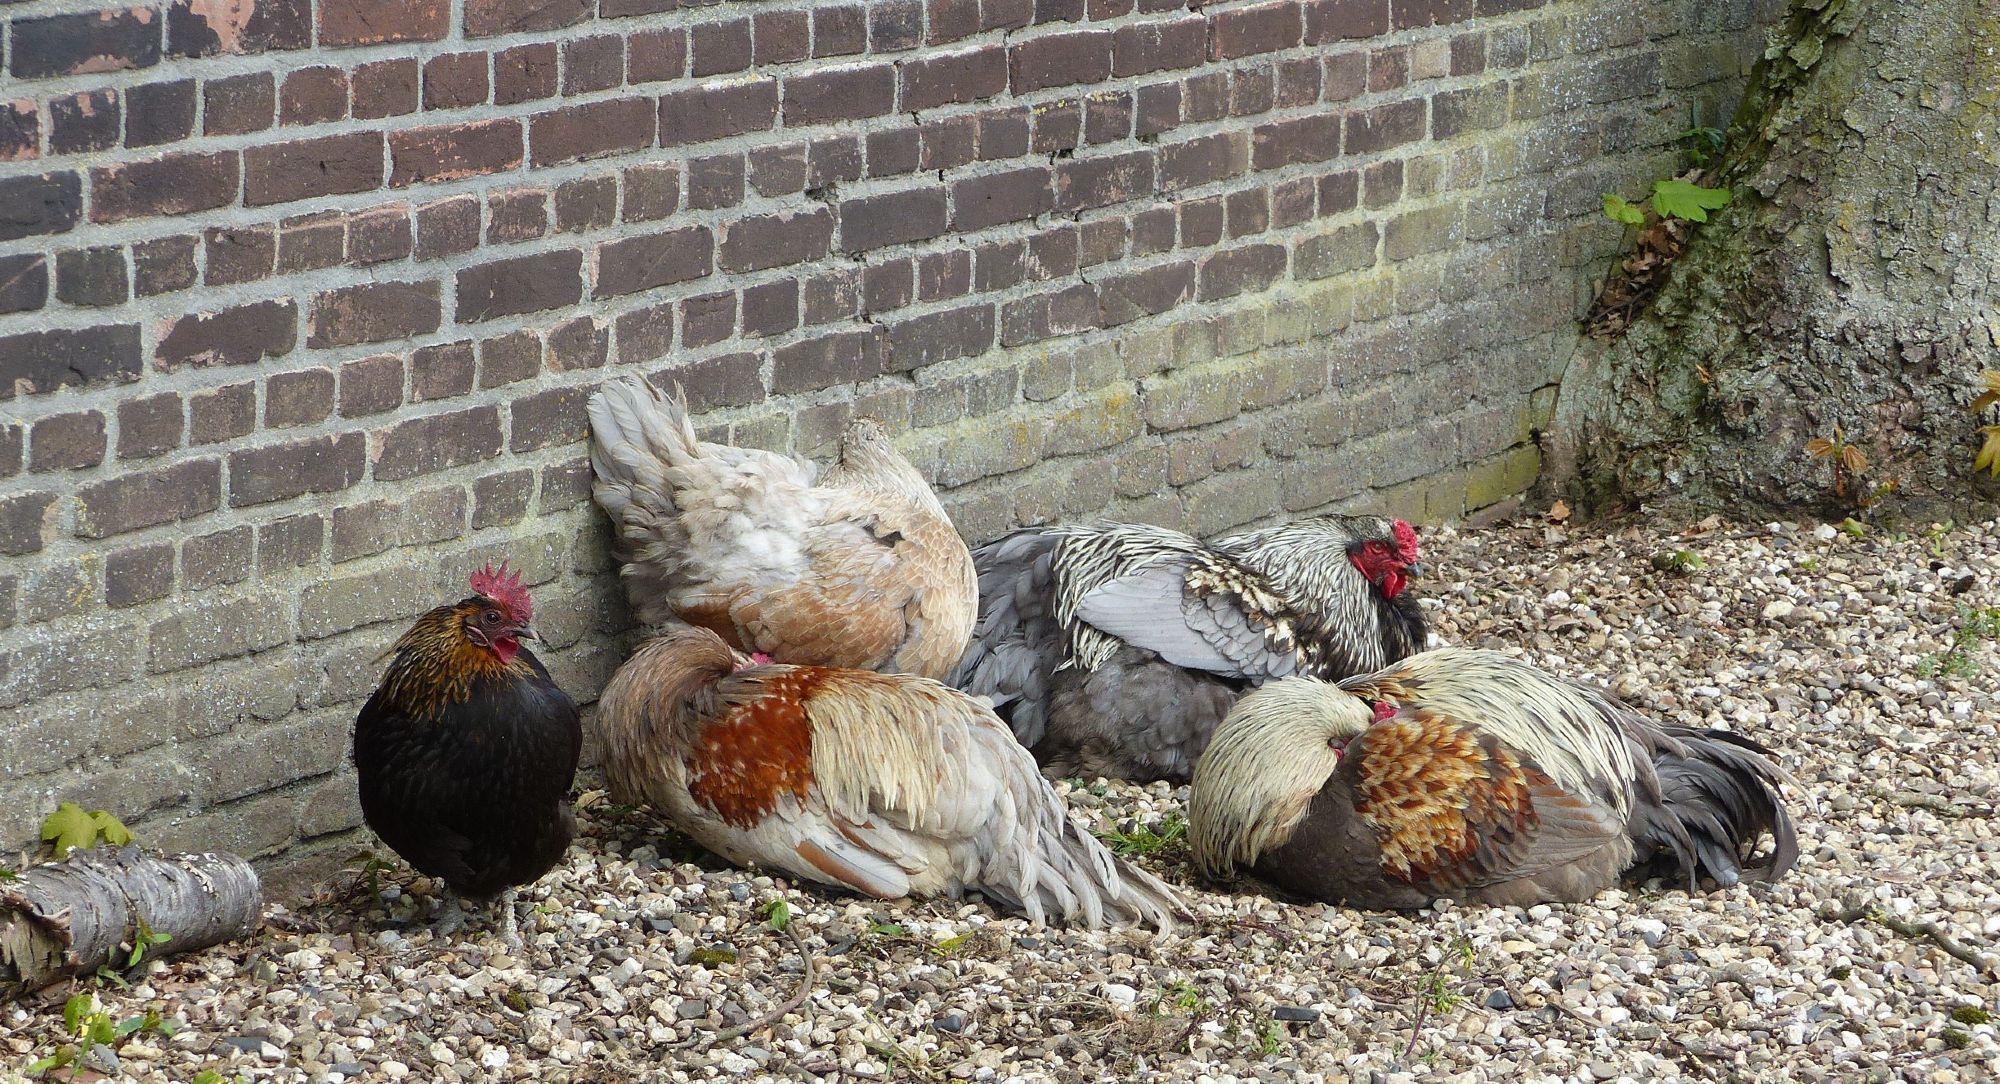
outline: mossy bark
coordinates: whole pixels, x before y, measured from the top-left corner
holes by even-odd
[[[1792,0],[1732,125],[1730,156],[1721,172],[1735,199],[1698,232],[1649,310],[1616,343],[1583,342],[1565,374],[1551,434],[1546,484],[1592,513],[1640,503],[1751,513],[1851,514],[1858,498],[1910,515],[1959,516],[1992,510],[2000,489],[1973,473],[1977,418],[1967,409],[1979,369],[2000,367],[2000,12],[1991,0]],[[1806,453],[1808,440],[1833,436],[1836,423],[1869,460],[1867,471],[1836,497],[1829,461]]]

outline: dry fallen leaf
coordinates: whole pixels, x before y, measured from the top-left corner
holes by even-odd
[[[1553,503],[1547,514],[1549,520],[1556,523],[1561,523],[1570,518],[1571,512],[1569,506],[1563,500],[1558,500]]]

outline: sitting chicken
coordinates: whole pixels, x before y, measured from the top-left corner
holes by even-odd
[[[1035,923],[1057,918],[1086,924],[1145,922],[1167,929],[1182,905],[1168,885],[1126,864],[1070,821],[1058,796],[1003,725],[979,702],[929,679],[845,669],[768,665],[742,657],[707,629],[680,628],[646,644],[620,669],[604,692],[597,717],[613,800],[650,804],[701,845],[735,863],[756,865],[879,898],[954,896],[969,888],[1024,911]]]
[[[578,709],[521,641],[533,639],[532,603],[517,574],[497,571],[488,566],[470,577],[471,597],[427,611],[393,646],[393,659],[376,691],[357,716],[352,750],[365,822],[385,843],[423,874],[443,880],[455,895],[479,901],[504,896],[503,933],[509,945],[519,945],[513,903],[515,887],[537,880],[560,860],[577,829],[568,795],[578,763],[582,737]],[[453,898],[438,931],[448,935],[463,921],[457,898]]]
[[[1207,545],[1179,532],[1141,524],[1024,529],[977,550],[981,618],[951,683],[989,699],[1052,776],[1101,775],[1136,781],[1185,781],[1215,728],[1245,689],[1295,673],[1334,679],[1379,668],[1423,648],[1428,632],[1420,608],[1404,590],[1419,561],[1416,533],[1402,520],[1328,515],[1229,537]]]
[[[1674,862],[1692,883],[1703,872],[1723,886],[1737,884],[1747,868],[1770,881],[1789,871],[1799,855],[1796,831],[1777,789],[1791,779],[1758,744],[1729,732],[1657,725],[1601,693],[1550,676],[1521,661],[1490,651],[1446,647],[1414,656],[1393,667],[1334,686],[1303,677],[1277,682],[1244,697],[1219,730],[1194,776],[1189,805],[1190,839],[1198,868],[1219,877],[1244,864],[1270,883],[1312,898],[1370,908],[1420,908],[1440,898],[1506,905],[1584,901],[1655,858]],[[1767,831],[1775,839],[1772,854],[1747,864],[1743,852]]]
[[[737,649],[767,653],[779,661],[943,677],[962,653],[975,615],[976,582],[969,553],[928,484],[873,420],[856,419],[845,432],[839,465],[817,484],[812,465],[776,453],[698,442],[683,403],[667,397],[640,378],[608,384],[589,401],[595,498],[613,522],[628,591],[641,621],[658,626],[673,618],[712,630]]]

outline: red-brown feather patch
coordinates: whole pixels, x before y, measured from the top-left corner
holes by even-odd
[[[1355,809],[1376,831],[1385,874],[1409,883],[1429,879],[1452,865],[1472,860],[1479,845],[1481,829],[1505,828],[1516,833],[1527,831],[1539,821],[1532,802],[1532,781],[1512,753],[1503,746],[1483,743],[1477,731],[1420,711],[1377,724],[1367,731]]]
[[[690,796],[734,828],[749,830],[774,811],[786,793],[803,803],[813,784],[811,727],[804,704],[825,679],[823,670],[800,668],[760,679],[762,694],[705,726],[687,757]]]

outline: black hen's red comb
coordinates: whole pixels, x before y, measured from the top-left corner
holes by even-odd
[[[1417,532],[1405,520],[1397,519],[1392,522],[1392,533],[1399,556],[1405,564],[1415,564],[1419,558]]]
[[[523,586],[518,570],[510,572],[507,561],[503,560],[497,571],[489,562],[485,567],[471,575],[469,582],[472,591],[503,605],[517,622],[524,624],[532,619],[532,603],[527,591]]]

